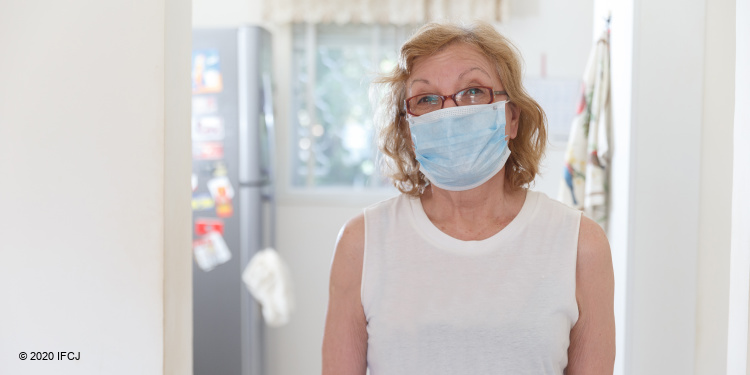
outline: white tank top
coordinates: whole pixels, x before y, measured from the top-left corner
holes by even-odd
[[[528,191],[524,204],[514,220],[492,237],[479,241],[462,241],[443,233],[427,217],[418,198],[401,195],[365,209],[365,249],[361,290],[362,303],[367,321],[368,344],[367,359],[370,375],[461,374],[562,374],[566,366],[570,331],[579,317],[575,294],[575,276],[580,213],[540,193]]]

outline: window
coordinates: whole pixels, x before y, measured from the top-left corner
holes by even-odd
[[[377,73],[391,70],[396,64],[398,49],[411,33],[413,27],[385,25],[352,25],[296,24],[293,30],[292,122],[293,136],[291,179],[292,186],[309,188],[324,187],[380,187],[389,185],[388,180],[380,172],[375,130],[373,124],[373,106],[369,94],[370,83]]]

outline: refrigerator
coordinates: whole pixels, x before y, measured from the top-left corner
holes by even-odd
[[[272,158],[274,137],[271,80],[271,60],[270,33],[259,27],[241,27],[233,29],[194,29],[193,34],[192,71],[192,112],[191,125],[193,157],[192,177],[193,197],[193,355],[195,375],[263,375],[265,371],[264,354],[264,327],[260,307],[242,282],[241,275],[253,255],[263,248],[274,245],[275,204],[273,198]]]

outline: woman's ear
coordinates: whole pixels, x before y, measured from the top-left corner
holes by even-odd
[[[511,139],[516,138],[517,134],[520,117],[520,109],[514,102],[506,103],[506,135]]]

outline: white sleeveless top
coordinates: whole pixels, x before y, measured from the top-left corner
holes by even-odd
[[[522,208],[514,220],[492,237],[479,241],[462,241],[443,233],[427,217],[418,198],[401,195],[365,209],[365,249],[361,290],[362,303],[366,317],[368,338],[367,359],[370,375],[463,374],[562,374],[566,366],[570,331],[579,317],[575,294],[575,276],[580,213],[540,193],[528,191]]]

